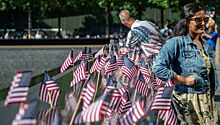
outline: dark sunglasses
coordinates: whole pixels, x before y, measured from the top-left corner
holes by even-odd
[[[205,17],[201,18],[199,17],[194,18],[190,19],[193,20],[198,24],[201,24],[203,20],[205,23],[208,23],[209,19],[209,17]]]

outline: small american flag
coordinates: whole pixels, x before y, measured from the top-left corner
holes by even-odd
[[[110,89],[111,90],[115,88],[115,84],[113,80],[113,78],[110,74],[109,76],[106,84],[106,89]]]
[[[91,67],[90,69],[90,73],[92,73],[96,71],[97,70],[97,66],[99,62],[100,58],[100,56],[98,56],[95,60],[95,61]]]
[[[23,71],[21,72],[17,72],[16,75],[15,75],[9,90],[8,93],[8,94],[4,103],[5,107],[6,106],[10,104],[13,104],[25,102],[26,101],[29,90],[29,83],[31,79],[32,72],[30,71]]]
[[[39,94],[40,101],[41,100],[51,104],[51,106],[55,107],[55,105],[56,107],[59,99],[60,93],[60,89],[56,82],[53,80],[47,72],[46,70],[44,73],[44,77],[40,87]]]
[[[145,61],[142,61],[140,67],[139,67],[142,74],[147,76],[151,76],[151,70],[147,68],[147,67],[144,62]]]
[[[109,55],[110,54],[112,56],[117,56],[116,49],[114,46],[115,45],[112,45],[110,51]]]
[[[121,53],[118,57],[117,64],[118,68],[119,66],[123,66],[124,65],[123,60],[123,55]]]
[[[160,86],[158,89],[157,94],[151,108],[151,110],[169,110],[171,107],[171,99],[172,91],[173,91],[172,87],[168,87]]]
[[[108,93],[106,93],[100,97],[85,110],[84,110],[77,115],[74,121],[74,124],[88,123],[97,122],[101,120],[105,115],[108,109],[109,104],[108,100],[109,101],[110,94]]]
[[[167,120],[167,124],[172,125],[178,125],[178,120],[175,112],[173,108],[172,108],[168,110],[159,110],[158,115],[161,119],[165,121],[166,120]]]
[[[135,89],[138,89],[136,90],[146,96],[148,96],[148,85],[145,81],[142,73],[141,72],[137,81]]]
[[[66,59],[62,65],[60,69],[61,74],[62,73],[65,72],[65,71],[69,66],[73,64],[73,50],[71,50],[71,51]]]
[[[124,115],[131,107],[132,106],[131,103],[128,93],[129,92],[124,92],[122,96],[121,94],[122,98],[121,96],[121,101],[119,109],[119,113],[120,115]]]
[[[92,73],[96,71],[99,73],[101,72],[102,67],[105,63],[106,61],[106,57],[105,56],[99,57],[101,56],[98,56],[92,66],[90,70],[90,73]]]
[[[90,80],[88,82],[86,87],[82,89],[82,97],[83,105],[82,109],[85,110],[86,110],[91,103],[95,92],[95,88],[94,79],[90,77]]]
[[[96,67],[97,72],[99,72],[100,73],[103,66],[106,62],[107,59],[106,56],[103,55],[100,60]]]
[[[154,90],[157,86],[159,86],[164,82],[158,78],[156,78],[152,80],[152,84],[151,88]]]
[[[88,62],[90,60],[93,59],[93,54],[91,48],[92,47],[88,47],[86,51],[85,57]]]
[[[73,74],[74,79],[73,80],[70,85],[70,87],[72,87],[81,81],[86,79],[86,73],[87,75],[86,71],[88,63],[84,60],[85,61],[82,61],[80,65],[75,71]]]
[[[119,124],[120,125],[132,125],[134,124],[140,119],[144,116],[145,112],[142,101],[141,100],[140,98],[137,102],[135,102],[134,106],[132,106],[126,114],[120,119]]]
[[[86,47],[82,50],[81,50],[74,60],[73,63],[75,63],[79,60],[85,59],[86,51],[87,51],[87,47]]]
[[[20,106],[19,111],[16,115],[14,120],[12,121],[12,125],[35,125],[37,122],[37,116],[39,104],[39,102],[35,100],[32,100],[34,101],[24,103],[24,104]]]
[[[107,63],[105,67],[105,72],[106,74],[110,72],[112,72],[116,70],[117,70],[116,56],[112,56],[108,62]]]
[[[50,124],[54,121],[56,113],[56,108],[52,108],[50,109],[39,111],[38,116],[38,120],[42,122],[46,125],[52,125]]]
[[[126,91],[127,91],[125,87],[123,86],[121,82],[117,82],[117,88],[119,91],[122,96]]]
[[[126,76],[131,80],[133,77],[134,76],[136,75],[137,71],[137,70],[133,62],[126,56],[123,57],[124,65],[122,67],[122,73]]]

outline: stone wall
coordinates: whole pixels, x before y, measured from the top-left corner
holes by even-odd
[[[32,76],[34,76],[43,73],[44,70],[50,70],[57,67],[61,66],[67,57],[72,48],[1,48],[0,51],[0,70],[1,68],[0,77],[0,89],[8,87],[13,79],[13,77],[17,71],[32,70],[33,72]],[[74,48],[74,57],[77,55],[82,48],[78,47],[79,48]],[[94,52],[101,48],[94,48],[93,47],[92,52]]]

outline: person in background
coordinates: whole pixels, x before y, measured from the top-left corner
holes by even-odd
[[[214,51],[210,47],[207,41],[203,39],[202,35],[205,31],[205,26],[208,22],[209,18],[205,14],[206,11],[201,5],[193,3],[189,3],[184,6],[182,10],[181,19],[178,23],[174,29],[174,35],[176,36],[168,40],[161,50],[155,61],[153,65],[153,73],[155,73],[155,76],[166,82],[170,80],[174,82],[173,100],[177,106],[180,113],[178,116],[181,125],[218,125],[218,118],[216,106],[214,98],[215,92],[217,90],[219,83],[218,81],[216,67],[214,59]]]
[[[216,46],[218,35],[217,31],[216,33],[215,31],[215,27],[214,26],[210,26],[208,29],[207,33],[204,33],[204,36],[207,40],[211,47],[214,51],[216,50]]]
[[[169,20],[166,20],[164,24],[163,30],[162,28],[160,31],[163,36],[165,40],[166,38],[166,40],[172,37],[172,30],[170,26],[171,25]]]
[[[129,10],[123,10],[119,13],[119,17],[122,24],[130,29],[129,33],[127,35],[125,46],[130,49],[135,49],[133,48],[138,47],[143,50],[143,51],[147,57],[153,55],[151,54],[155,54],[159,53],[159,52],[162,47],[164,43],[163,37],[162,36],[156,25],[149,21],[141,21],[133,17]]]

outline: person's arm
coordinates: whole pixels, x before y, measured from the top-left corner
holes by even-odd
[[[164,81],[167,82],[170,80],[172,80],[176,83],[177,83],[190,86],[195,84],[196,82],[196,77],[192,75],[191,75],[187,77],[182,76],[178,74],[169,68],[170,66],[174,61],[177,57],[176,58],[178,48],[177,41],[173,40],[170,40],[169,42],[168,40],[161,50],[153,66],[153,71],[155,74],[155,76]]]

